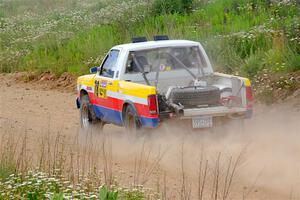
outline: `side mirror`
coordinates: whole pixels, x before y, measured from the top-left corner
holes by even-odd
[[[98,67],[96,66],[94,67],[92,67],[89,69],[90,73],[96,73],[98,69]]]

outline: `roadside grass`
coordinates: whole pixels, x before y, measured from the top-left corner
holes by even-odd
[[[39,20],[29,15],[28,19],[11,21],[6,22],[7,18],[2,18],[4,29],[0,36],[3,40],[2,45],[3,50],[16,45],[14,49],[18,51],[17,55],[12,55],[15,59],[9,59],[9,55],[3,55],[4,59],[1,63],[1,71],[8,71],[25,70],[32,71],[37,70],[41,72],[48,71],[58,74],[65,72],[80,74],[86,73],[88,68],[93,65],[99,65],[106,52],[115,44],[130,42],[130,37],[138,35],[146,35],[150,40],[154,34],[166,34],[175,39],[189,39],[199,41],[205,46],[210,57],[220,69],[231,72],[244,73],[244,75],[252,75],[240,69],[245,66],[245,61],[251,56],[277,48],[279,53],[285,53],[286,49],[290,49],[289,57],[290,61],[284,70],[292,71],[299,70],[297,63],[300,50],[299,48],[300,38],[298,33],[300,28],[299,7],[294,1],[280,2],[250,1],[246,0],[240,1],[218,1],[202,3],[201,7],[196,7],[194,11],[187,15],[178,13],[154,15],[151,14],[151,2],[144,4],[137,1],[126,1],[123,8],[119,8],[117,3],[113,1],[106,6],[104,2],[97,3],[93,1],[80,4],[75,1],[69,1],[56,5],[36,0],[38,7],[55,12],[45,12]],[[5,16],[9,15],[7,10],[12,10],[10,16],[22,16],[26,10],[19,1],[5,2],[2,8]],[[29,32],[36,28],[42,28],[48,30],[37,35],[33,33],[29,34],[21,30],[9,27],[6,23],[11,23],[10,25],[25,23]],[[108,20],[97,21],[95,16],[91,14],[91,9],[101,14]],[[109,10],[114,13],[120,11],[120,16],[113,17],[105,11]],[[261,65],[257,68],[271,68],[273,63]],[[22,38],[21,33],[28,36],[28,42]],[[276,59],[276,55],[264,55],[264,58],[268,56],[272,59]],[[78,13],[72,13],[74,8],[79,9]],[[87,9],[80,9],[80,5],[85,5]],[[138,5],[130,9],[125,6]],[[284,64],[284,59],[279,61]],[[78,17],[78,21],[74,22]],[[47,26],[43,24],[51,24]]]
[[[115,27],[103,25],[99,27],[95,27],[86,32],[82,32],[78,34],[67,42],[59,42],[54,40],[49,39],[46,43],[40,43],[33,47],[33,49],[31,53],[23,58],[21,62],[21,70],[30,71],[34,71],[38,70],[40,72],[50,71],[56,74],[60,74],[67,72],[74,74],[82,74],[88,71],[89,67],[99,65],[99,64],[105,55],[106,51],[112,46],[118,44],[120,36]]]
[[[2,183],[0,180],[0,199],[22,199],[24,198],[29,200],[48,199],[56,200],[71,199],[90,199],[111,200],[115,200],[119,199],[126,200],[139,200],[144,199],[144,194],[142,190],[133,190],[117,187],[108,187],[104,185],[86,191],[82,185],[78,184],[74,187],[68,184],[69,182],[65,179],[59,176],[51,175],[42,172],[36,171],[29,171],[24,174],[10,174]]]
[[[93,0],[77,1],[67,0],[56,4],[54,0],[47,2],[35,0],[28,5],[24,2],[14,0],[0,3],[0,26],[2,30],[0,34],[0,72],[28,71],[40,73],[49,72],[59,76],[65,72],[77,75],[86,74],[91,66],[99,66],[107,51],[113,46],[117,44],[130,42],[133,36],[145,36],[150,40],[156,34],[167,34],[173,39],[188,39],[201,42],[208,54],[216,71],[249,77],[254,82],[260,82],[261,76],[267,70],[271,77],[280,74],[285,76],[300,70],[300,5],[295,1],[266,1],[258,0],[200,1],[194,0],[192,4],[192,10],[182,11],[182,1],[178,0],[178,7],[173,11],[157,12],[157,6],[165,1],[155,1],[127,0],[122,2],[102,0],[98,2]],[[273,87],[274,83],[269,83],[272,95],[281,88]],[[254,84],[257,90],[261,90],[261,84]],[[298,85],[294,83],[293,91],[299,89]],[[36,7],[30,7],[32,3]],[[188,6],[190,1],[186,1]]]
[[[27,133],[25,127],[25,131],[16,133],[9,130],[0,133],[0,149],[1,155],[0,165],[11,169],[0,177],[0,199],[16,199],[20,198],[35,199],[105,199],[109,200],[120,199],[128,200],[153,199],[226,199],[231,199],[231,195],[243,195],[236,185],[240,169],[244,162],[244,148],[237,154],[224,154],[220,152],[216,154],[207,155],[201,150],[200,159],[195,158],[191,160],[183,142],[182,147],[177,153],[182,156],[173,165],[176,176],[162,167],[162,163],[168,154],[168,149],[153,147],[153,142],[146,140],[137,140],[134,145],[121,142],[122,146],[116,147],[114,143],[120,144],[121,138],[105,134],[100,135],[90,132],[83,136],[74,134],[68,136],[60,133],[54,133],[46,129],[38,135]],[[122,163],[123,158],[113,152],[118,150],[123,151],[135,151],[126,156],[126,162]],[[12,165],[2,160],[6,157],[10,158]],[[12,151],[4,151],[8,148],[7,143]],[[128,162],[133,164],[128,168]],[[194,170],[189,170],[192,165]],[[134,149],[130,150],[129,145]]]

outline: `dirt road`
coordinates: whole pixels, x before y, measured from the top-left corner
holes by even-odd
[[[192,132],[176,127],[175,131],[167,127],[163,127],[155,132],[141,144],[132,145],[123,137],[122,129],[111,126],[107,126],[103,131],[114,134],[112,143],[114,159],[118,166],[123,164],[124,168],[132,171],[135,165],[134,156],[144,146],[154,152],[158,149],[165,154],[159,164],[161,169],[167,174],[170,187],[167,191],[179,190],[182,179],[183,170],[186,174],[186,185],[192,190],[197,190],[193,185],[198,182],[197,176],[199,165],[199,158],[204,155],[205,159],[215,161],[217,156],[221,154],[222,167],[226,170],[226,163],[231,156],[235,157],[243,151],[243,158],[238,170],[237,180],[233,184],[233,198],[240,199],[300,199],[300,98],[295,98],[285,103],[269,107],[257,106],[254,118],[246,122],[246,126],[242,133],[236,133],[234,126],[224,126],[223,130],[226,134],[222,133],[210,135],[210,133]],[[47,131],[58,132],[71,136],[77,134],[79,125],[78,111],[75,107],[75,92],[52,90],[47,90],[45,85],[30,83],[16,83],[9,75],[0,75],[0,132],[21,132],[25,130],[33,135]],[[153,179],[157,179],[155,175]]]

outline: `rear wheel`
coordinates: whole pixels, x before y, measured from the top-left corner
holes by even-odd
[[[124,125],[126,129],[127,134],[131,137],[136,137],[137,135],[138,130],[141,128],[141,124],[140,124],[138,116],[136,112],[133,107],[129,105],[126,109],[125,111],[124,118]]]

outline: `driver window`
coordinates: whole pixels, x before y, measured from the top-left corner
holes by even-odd
[[[119,53],[119,50],[111,50],[107,56],[106,57],[103,63],[101,70],[100,75],[106,77],[113,78],[114,74],[113,67],[115,67],[118,57]]]

